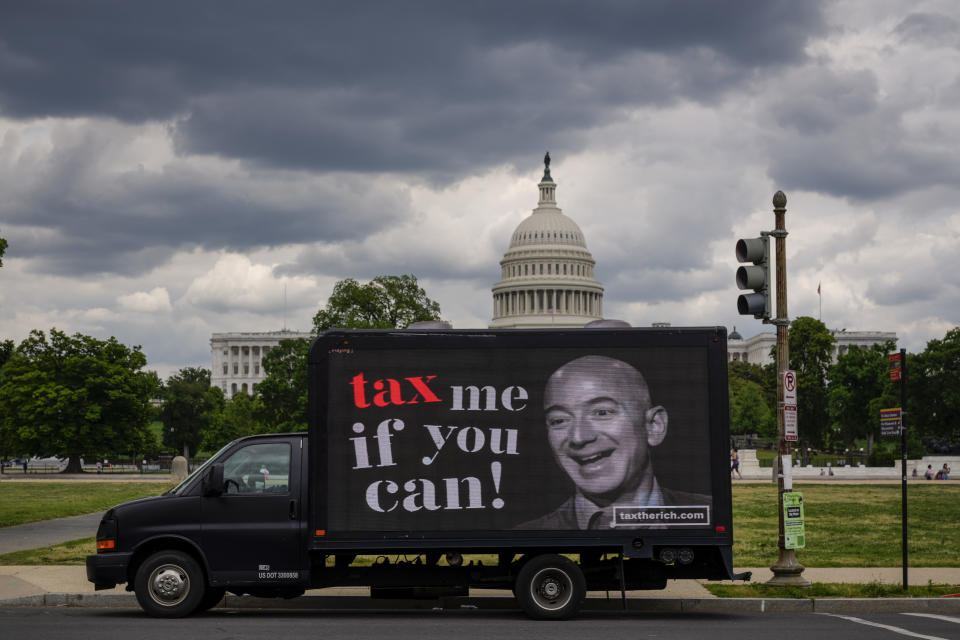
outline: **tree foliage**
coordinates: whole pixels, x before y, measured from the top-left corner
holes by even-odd
[[[196,452],[202,442],[204,432],[219,420],[224,407],[223,393],[219,388],[210,386],[210,373],[208,369],[188,367],[169,377],[163,392],[163,405],[160,411],[160,419],[163,423],[163,444],[183,452],[184,457],[189,458],[191,451]]]
[[[799,430],[805,444],[820,448],[825,444],[830,424],[828,409],[827,374],[831,363],[834,337],[822,322],[811,317],[800,316],[792,321],[789,330],[789,369],[797,371],[798,395],[797,407]]]
[[[2,367],[12,356],[15,350],[15,343],[11,340],[7,339],[0,342],[0,367]]]
[[[0,442],[20,453],[69,458],[67,472],[81,472],[80,457],[141,451],[152,438],[148,428],[152,386],[149,376],[141,370],[147,361],[139,347],[128,348],[112,337],[105,341],[77,333],[71,336],[52,328],[48,337],[43,331],[35,330],[14,350],[0,371]]]
[[[8,243],[4,238],[0,237],[0,267],[4,266],[3,265],[2,258],[8,245]]]
[[[923,352],[908,358],[907,366],[909,413],[908,424],[923,435],[947,438],[954,441],[960,438],[960,326],[947,331],[943,339],[930,340]]]
[[[896,348],[892,342],[864,348],[854,346],[839,357],[829,372],[828,408],[830,417],[847,447],[852,447],[855,439],[868,438],[868,449],[872,449],[873,439],[879,435],[879,409],[894,394],[889,380],[887,354]]]
[[[268,432],[287,432],[307,430],[307,357],[311,341],[303,338],[283,340],[263,357],[262,362],[266,377],[257,387],[259,402],[256,408],[256,416]]]
[[[216,451],[228,443],[238,438],[262,432],[261,423],[256,417],[260,404],[260,396],[251,396],[245,393],[237,393],[231,400],[227,400],[224,410],[210,426],[204,432],[201,447],[210,452]]]
[[[730,402],[731,434],[749,434],[754,433],[767,437],[776,435],[776,377],[774,365],[762,366],[741,361],[730,361],[728,368]]]
[[[414,322],[440,319],[440,307],[438,303],[430,299],[413,275],[390,276],[382,274],[364,285],[350,278],[337,282],[325,308],[319,311],[314,318],[315,331],[319,333],[331,328],[403,328]]]

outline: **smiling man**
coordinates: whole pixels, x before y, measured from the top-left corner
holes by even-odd
[[[667,434],[668,416],[665,407],[653,405],[646,381],[638,370],[625,362],[608,357],[591,355],[572,360],[553,373],[546,384],[544,406],[548,438],[556,460],[576,486],[576,493],[555,511],[520,526],[525,529],[597,529],[618,526],[663,526],[671,523],[667,515],[653,520],[655,511],[646,508],[676,505],[691,506],[710,506],[710,496],[670,490],[659,484],[653,470],[650,449],[662,443]],[[617,516],[615,507],[622,507],[623,515]]]

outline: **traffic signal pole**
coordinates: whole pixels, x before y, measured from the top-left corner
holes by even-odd
[[[776,355],[778,376],[777,409],[778,439],[777,479],[778,489],[778,559],[771,569],[774,575],[766,584],[777,586],[793,586],[808,587],[811,583],[801,575],[805,567],[797,561],[794,549],[785,548],[783,494],[792,487],[785,488],[783,464],[792,464],[790,442],[785,439],[785,420],[784,375],[788,368],[789,356],[788,329],[786,261],[785,243],[787,234],[785,226],[786,196],[782,191],[777,191],[773,198],[775,221],[775,229],[769,234],[775,238],[776,256],[776,317],[768,322],[776,324]]]
[[[901,348],[900,353],[900,361],[901,365],[900,378],[901,406],[901,451],[902,493],[901,497],[902,523],[902,584],[904,592],[908,590],[908,560],[907,489],[907,459],[908,455],[907,446],[907,368],[906,348]]]

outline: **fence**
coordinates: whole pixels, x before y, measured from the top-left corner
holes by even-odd
[[[109,474],[170,474],[173,456],[164,456],[156,460],[123,460],[100,463],[99,468],[96,462],[87,462],[81,458],[81,468],[84,473],[108,475]],[[63,472],[67,466],[67,460],[58,461],[54,459],[42,460],[28,460],[25,465],[21,459],[4,461],[0,466],[0,473],[7,475],[30,475],[53,474]],[[207,461],[208,457],[198,457],[189,459],[188,467],[191,472]]]

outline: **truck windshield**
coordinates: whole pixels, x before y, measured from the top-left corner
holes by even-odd
[[[232,442],[223,447],[186,477],[181,483],[164,493],[164,495],[181,495],[192,482],[197,477],[211,464],[218,459],[223,452],[234,443]]]

